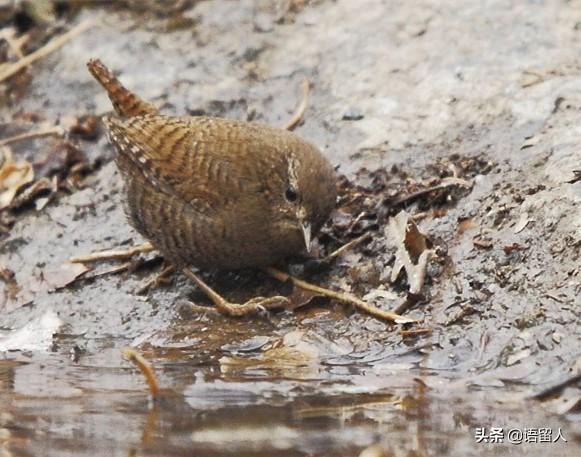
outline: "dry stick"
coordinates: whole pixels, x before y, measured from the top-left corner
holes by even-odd
[[[23,58],[22,48],[30,38],[30,35],[23,35],[20,37],[16,37],[17,32],[15,28],[11,27],[0,30],[0,38],[5,40],[9,47],[12,53],[19,59]],[[4,66],[9,64],[5,63],[0,65],[0,69]]]
[[[125,250],[110,250],[99,252],[97,252],[82,256],[78,256],[70,258],[70,262],[75,263],[88,263],[106,260],[121,260],[128,259],[140,253],[147,253],[153,251],[155,248],[148,242],[135,246]]]
[[[160,389],[155,374],[154,370],[151,364],[140,354],[136,351],[130,348],[127,348],[122,351],[124,357],[129,361],[136,365],[144,376],[149,387],[150,393],[153,400],[158,398]]]
[[[305,79],[302,84],[303,97],[294,114],[290,119],[282,128],[288,130],[293,130],[299,123],[302,119],[307,108],[310,91],[310,83],[308,79]]]
[[[403,204],[421,197],[425,195],[438,190],[442,190],[454,186],[471,187],[472,184],[468,181],[458,178],[448,177],[450,178],[444,178],[440,184],[424,189],[418,191],[401,197],[388,203],[393,206]]]
[[[111,275],[119,273],[128,270],[134,264],[130,261],[110,268],[100,272],[90,275],[82,274],[78,276],[72,281],[67,284],[66,287],[70,287],[73,284],[78,282],[82,280],[90,280],[107,275]]]
[[[367,232],[359,237],[354,239],[342,246],[337,249],[322,260],[329,261],[341,255],[346,251],[362,243],[371,237],[371,233]]]
[[[429,328],[419,328],[421,329],[402,330],[399,332],[402,337],[418,336],[419,335],[429,334],[433,332],[433,329]]]
[[[133,266],[133,262],[129,261],[119,265],[114,266],[103,271],[101,271],[91,275],[84,275],[78,278],[80,279],[92,279],[108,275],[111,275],[123,272],[128,270]]]
[[[61,136],[64,134],[64,130],[58,126],[55,126],[47,128],[25,133],[16,135],[0,140],[0,146],[4,146],[13,143],[25,140],[43,137],[48,136]]]
[[[28,55],[4,68],[0,69],[0,81],[1,83],[32,63],[47,56],[61,47],[73,38],[88,30],[97,23],[93,20],[86,20],[69,31],[54,39],[42,47]]]
[[[416,322],[414,320],[392,312],[382,310],[365,302],[350,294],[335,291],[317,286],[294,277],[286,273],[272,267],[264,268],[265,272],[282,282],[290,281],[296,286],[302,289],[314,292],[330,298],[336,299],[340,301],[354,306],[361,311],[379,319],[401,324]]]

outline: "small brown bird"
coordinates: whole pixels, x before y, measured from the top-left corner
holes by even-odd
[[[126,210],[131,224],[160,251],[169,262],[185,271],[213,300],[219,311],[234,315],[247,314],[263,307],[279,307],[287,301],[284,297],[256,298],[242,305],[229,303],[211,289],[186,266],[215,269],[265,268],[291,255],[309,251],[311,240],[330,215],[336,200],[335,172],[327,159],[311,144],[288,131],[259,124],[209,117],[171,117],[158,114],[155,107],[123,87],[116,77],[98,60],[89,60],[88,70],[107,91],[117,114],[103,119],[112,143],[117,151],[116,162],[125,180],[127,201]]]

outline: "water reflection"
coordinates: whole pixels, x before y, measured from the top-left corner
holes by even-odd
[[[493,394],[487,391],[462,388],[460,383],[403,364],[377,370],[377,365],[333,365],[302,357],[281,357],[277,366],[262,344],[258,354],[241,356],[225,355],[205,360],[196,359],[196,353],[183,351],[180,364],[164,356],[164,351],[148,350],[147,357],[155,362],[161,385],[166,387],[160,400],[150,408],[144,383],[138,371],[124,361],[115,345],[79,358],[78,364],[68,357],[66,350],[45,354],[10,353],[11,359],[0,361],[0,439],[3,455],[116,456],[139,455],[150,456],[215,455],[273,455],[292,456],[315,455],[356,456],[368,447],[368,454],[382,448],[383,455],[405,456],[478,455],[504,455],[509,451],[516,455],[571,455],[579,439],[570,425],[558,417],[545,414],[537,406],[533,417],[521,393]],[[513,445],[476,443],[474,432],[478,427],[562,427],[569,442]]]

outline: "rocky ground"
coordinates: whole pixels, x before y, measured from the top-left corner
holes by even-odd
[[[1,327],[6,330],[0,348],[11,349],[13,332],[31,323],[58,329],[49,333],[51,351],[10,351],[0,363],[0,398],[8,404],[0,425],[8,433],[7,448],[30,455],[90,455],[108,450],[114,455],[181,455],[192,446],[208,455],[238,454],[353,455],[378,442],[387,455],[447,455],[455,448],[464,455],[483,455],[473,431],[479,427],[561,427],[568,443],[485,446],[490,455],[579,455],[580,372],[581,128],[581,1],[484,1],[296,1],[176,2],[175,12],[154,3],[59,7],[48,25],[28,20],[32,46],[38,46],[85,20],[98,19],[101,23],[3,83],[0,134],[1,138],[59,125],[65,135],[8,143],[15,162],[33,164],[33,184],[46,177],[46,188],[27,199],[24,186],[0,212]],[[297,310],[239,321],[189,312],[185,301],[204,302],[192,284],[177,274],[168,285],[143,294],[135,293],[162,265],[153,253],[118,274],[107,273],[116,263],[84,268],[70,265],[69,257],[103,249],[126,247],[144,241],[124,220],[122,182],[111,159],[114,155],[95,116],[109,112],[111,104],[84,67],[89,57],[101,57],[131,89],[173,114],[206,114],[283,125],[294,111],[305,76],[314,84],[309,104],[297,133],[318,145],[343,175],[343,200],[320,239],[322,254],[367,232],[370,238],[321,271],[292,266],[304,279],[355,294],[385,310],[398,310],[418,323],[404,326],[382,322],[342,305],[292,293]],[[422,295],[409,296],[405,274],[390,282],[395,251],[388,221],[402,209],[412,216],[437,252],[429,263]],[[135,346],[156,365],[162,385],[172,391],[153,416],[147,412],[143,381],[120,356],[121,347]],[[255,272],[208,276],[231,297],[247,297],[257,293],[290,293],[290,288]],[[449,179],[459,179],[466,184],[428,191]],[[48,451],[40,436],[52,437]],[[559,385],[550,395],[532,396]]]

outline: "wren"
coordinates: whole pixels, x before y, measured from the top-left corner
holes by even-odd
[[[334,168],[315,146],[289,131],[260,124],[214,117],[174,117],[158,114],[155,106],[143,100],[123,86],[107,67],[98,60],[90,60],[87,65],[92,74],[108,93],[116,114],[103,118],[109,137],[117,152],[115,160],[125,182],[126,210],[130,223],[161,252],[166,259],[178,268],[193,266],[205,269],[232,269],[268,267],[290,256],[310,250],[311,240],[328,218],[335,205],[336,183]]]

